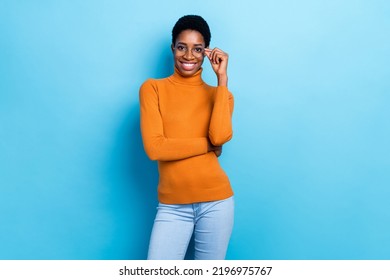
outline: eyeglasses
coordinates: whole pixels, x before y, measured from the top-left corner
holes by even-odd
[[[190,49],[191,52],[193,56],[198,58],[203,57],[205,48],[200,46]],[[183,55],[187,54],[188,48],[187,46],[183,45],[177,45],[175,48],[176,52],[181,55]]]

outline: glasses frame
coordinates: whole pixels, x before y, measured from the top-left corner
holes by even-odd
[[[205,47],[201,46],[197,46],[190,49],[185,45],[178,43],[180,44],[175,45],[174,48],[176,52],[182,55],[184,55],[188,53],[188,50],[190,50],[191,54],[195,57],[200,58],[204,57],[205,53]],[[196,49],[200,49],[197,53]],[[182,48],[184,49],[179,49]]]

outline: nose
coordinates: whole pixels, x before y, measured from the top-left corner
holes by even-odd
[[[183,57],[188,60],[190,60],[194,58],[194,56],[192,52],[192,49],[188,48],[188,50],[187,48]]]

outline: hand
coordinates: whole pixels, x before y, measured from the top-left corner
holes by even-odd
[[[217,48],[212,49],[206,48],[205,50],[205,54],[208,58],[215,73],[216,73],[218,80],[218,85],[222,85],[227,86],[227,74],[228,58],[228,54]]]
[[[222,146],[215,146],[216,148],[214,151],[214,152],[218,158],[222,153]]]
[[[213,151],[216,155],[218,158],[222,153],[222,146],[215,146],[210,143],[212,142],[208,142],[208,152],[209,152]]]

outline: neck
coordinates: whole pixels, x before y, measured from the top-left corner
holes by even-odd
[[[204,83],[202,79],[201,74],[203,69],[201,68],[194,74],[191,76],[183,76],[175,66],[174,70],[174,74],[169,77],[170,80],[176,83],[187,85],[192,85],[194,86],[198,85],[202,85]]]

